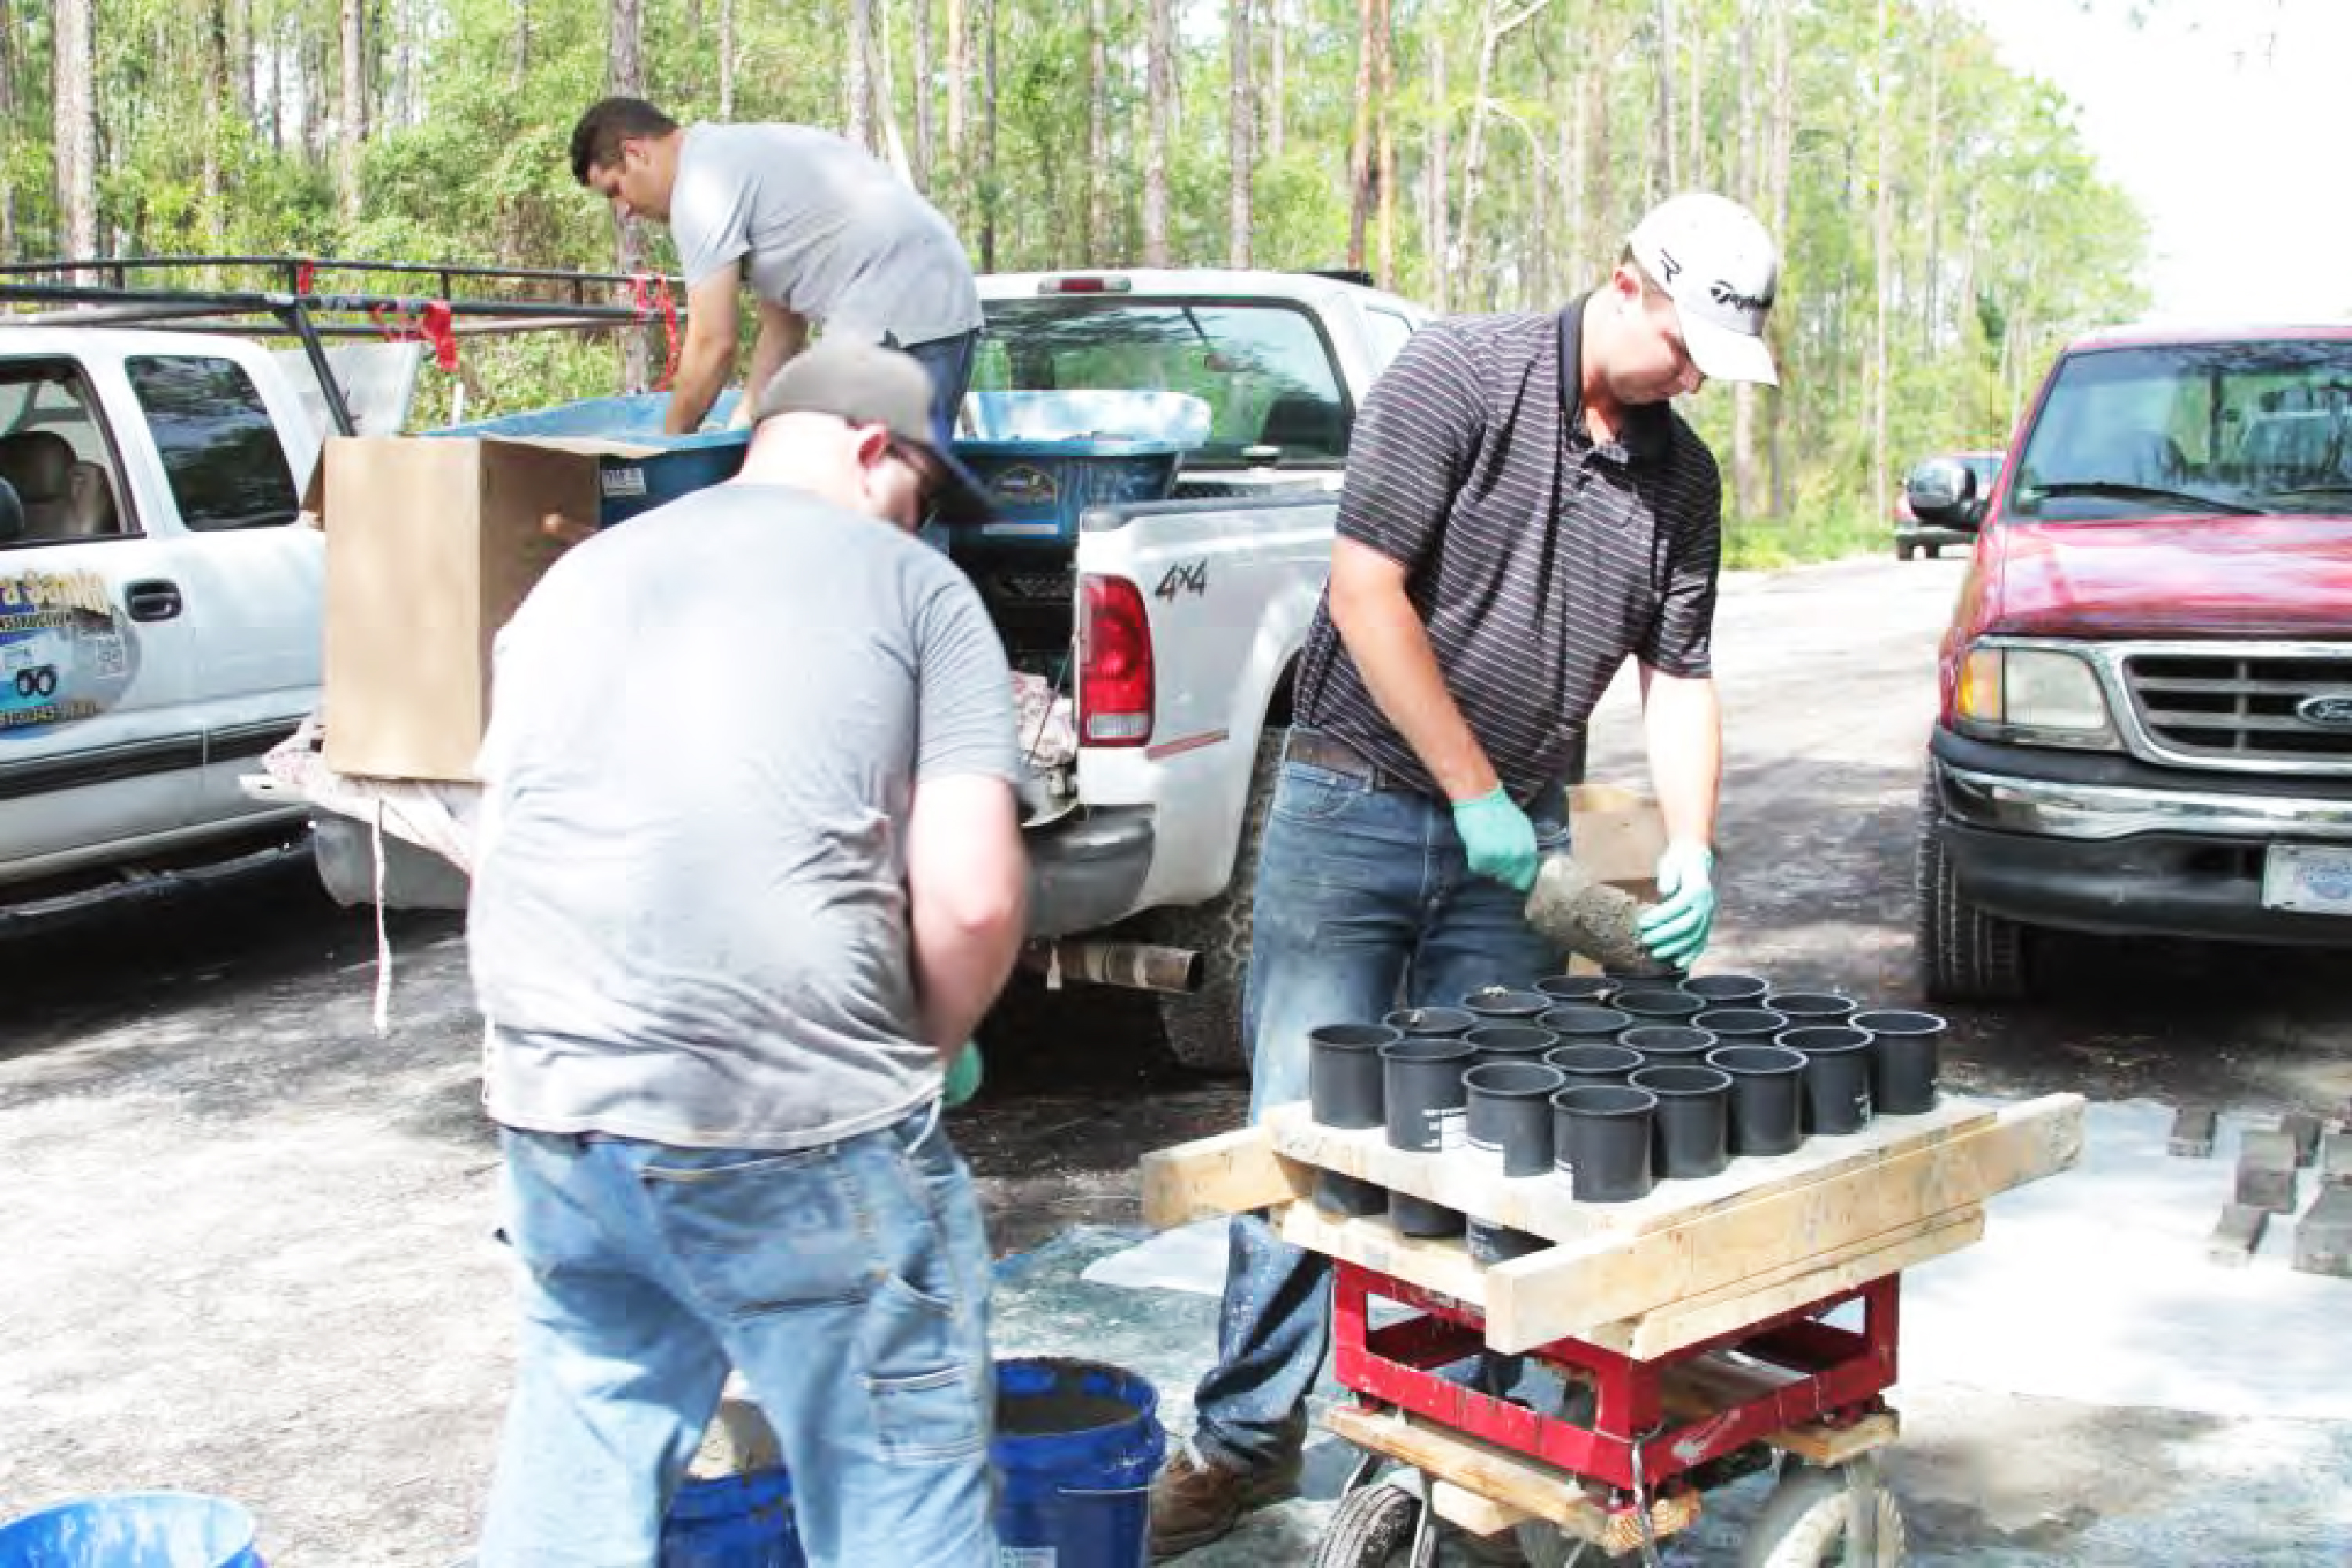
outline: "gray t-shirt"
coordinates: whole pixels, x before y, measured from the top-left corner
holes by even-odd
[[[687,130],[672,193],[670,227],[689,289],[740,258],[753,292],[822,326],[827,333],[878,342],[887,334],[902,347],[977,331],[983,319],[970,263],[949,221],[885,165],[841,137],[798,124],[694,124]]]
[[[499,1123],[548,1132],[601,1131],[683,1146],[789,1150],[830,1142],[892,1123],[940,1091],[939,1054],[919,1037],[904,852],[911,796],[921,782],[957,775],[1019,776],[1008,663],[975,592],[948,560],[891,526],[792,489],[733,482],[692,494],[575,547],[549,572],[499,637],[467,942],[478,1001],[490,1026],[486,1102]]]

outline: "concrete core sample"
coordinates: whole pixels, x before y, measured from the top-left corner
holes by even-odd
[[[1619,889],[1596,879],[1569,855],[1545,857],[1525,907],[1525,918],[1533,929],[1563,950],[1592,959],[1610,972],[1633,973],[1661,970],[1663,966],[1641,942],[1637,923],[1648,906]]]

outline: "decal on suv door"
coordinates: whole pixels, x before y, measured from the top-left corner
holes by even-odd
[[[109,584],[101,574],[91,571],[26,572],[0,575],[0,741],[25,738],[58,725],[93,717],[119,700],[135,676],[136,647],[126,617],[114,605]]]

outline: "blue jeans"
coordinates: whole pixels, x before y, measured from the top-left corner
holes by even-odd
[[[1449,1005],[1487,984],[1523,986],[1556,969],[1559,954],[1525,923],[1523,894],[1470,872],[1446,802],[1409,791],[1384,789],[1322,769],[1286,761],[1271,811],[1254,896],[1254,939],[1244,995],[1244,1025],[1253,1046],[1252,1122],[1270,1106],[1307,1097],[1308,1031],[1323,1023],[1373,1022],[1398,1005]],[[1329,1339],[1331,1277],[1328,1259],[1281,1242],[1260,1215],[1234,1219],[1220,1324],[1219,1361],[1197,1386],[1195,1445],[1210,1461],[1244,1473],[1277,1464],[1298,1438],[1294,1424],[1322,1367]],[[1552,789],[1531,813],[1544,852],[1567,847],[1562,793]]]
[[[893,339],[885,340],[919,362],[932,380],[933,396],[930,413],[934,446],[945,451],[950,444],[956,416],[969,386],[980,333],[976,331],[916,343],[899,344]]]
[[[820,1148],[786,1153],[677,1148],[629,1140],[505,1131],[509,1235],[521,1266],[518,1370],[478,1557],[482,1568],[646,1568],[656,1561],[662,1517],[714,1413],[730,1366],[740,1369],[782,1445],[803,1546],[814,1568],[898,1562],[993,1568],[991,1438],[994,1372],[987,1349],[989,1254],[970,1174],[940,1125],[937,1102],[892,1127]]]

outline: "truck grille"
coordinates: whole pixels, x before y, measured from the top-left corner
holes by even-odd
[[[2122,660],[2125,682],[2141,725],[2155,747],[2184,762],[2237,765],[2268,763],[2292,765],[2294,771],[2352,772],[2352,648],[2341,654],[2133,654]],[[2335,722],[2315,721],[2314,713],[2338,717]]]

